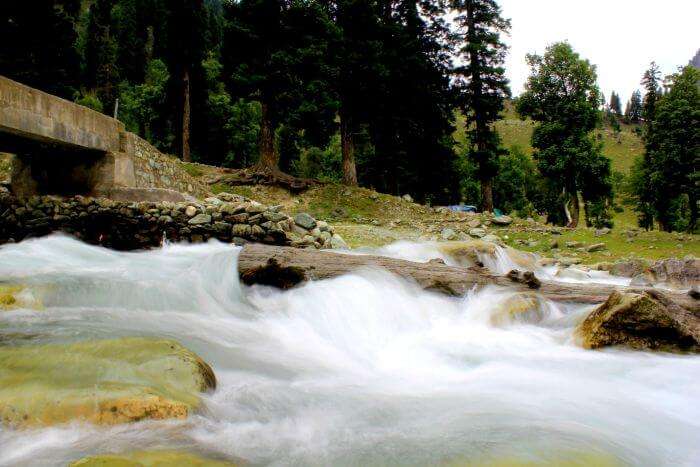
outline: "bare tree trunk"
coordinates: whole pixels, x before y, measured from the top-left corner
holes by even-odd
[[[190,121],[191,117],[190,96],[190,80],[189,71],[186,67],[183,74],[183,105],[182,128],[182,160],[186,162],[191,162],[190,143]]]
[[[580,215],[580,209],[578,196],[576,191],[572,192],[569,201],[566,203],[571,203],[571,207],[570,211],[569,222],[566,226],[570,228],[575,228],[578,226]]]
[[[260,156],[259,161],[257,165],[259,169],[271,171],[279,171],[277,155],[274,146],[274,130],[271,118],[269,112],[269,108],[267,104],[263,102],[261,106],[261,121],[259,146]]]
[[[353,122],[350,116],[341,109],[340,116],[340,129],[342,156],[343,176],[343,184],[353,186],[358,186],[354,152],[354,139]]]
[[[482,204],[482,211],[487,212],[493,212],[494,208],[493,203],[493,198],[492,189],[493,181],[492,177],[487,179],[481,179]]]

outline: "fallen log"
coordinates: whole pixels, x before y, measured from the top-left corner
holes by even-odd
[[[224,169],[222,174],[210,176],[204,179],[209,185],[218,184],[223,184],[231,186],[252,185],[259,185],[278,186],[286,189],[292,193],[300,193],[320,184],[321,182],[311,179],[295,177],[278,170],[269,170],[253,168],[247,169]]]
[[[309,250],[252,243],[245,245],[239,255],[238,266],[241,279],[246,285],[262,284],[288,288],[305,281],[329,279],[364,268],[380,268],[417,283],[422,288],[454,296],[461,296],[474,287],[482,287],[490,284],[509,288],[515,290],[532,293],[532,284],[527,281],[515,281],[510,277],[495,274],[483,267],[466,268],[449,266],[437,260],[421,263],[379,256],[365,255],[353,255],[327,251]],[[694,313],[700,313],[700,301],[685,293],[661,290],[650,287],[629,287],[599,284],[584,284],[541,281],[537,293],[552,301],[592,304],[604,303],[615,290],[633,293],[651,292],[658,296],[663,297]],[[280,274],[281,280],[275,279]]]

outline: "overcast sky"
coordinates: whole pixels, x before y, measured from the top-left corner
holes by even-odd
[[[514,96],[520,93],[529,73],[525,60],[525,54],[535,52],[541,54],[548,44],[566,39],[580,55],[597,65],[598,82],[608,101],[612,89],[621,94],[623,110],[629,96],[635,88],[639,88],[642,75],[652,60],[656,61],[664,75],[675,72],[678,66],[686,65],[700,47],[700,0],[499,0],[504,16],[511,19],[510,52],[506,66]]]

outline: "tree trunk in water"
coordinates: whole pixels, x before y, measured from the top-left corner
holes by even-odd
[[[189,72],[186,68],[183,75],[183,103],[182,126],[182,160],[186,162],[191,162],[190,145],[190,120],[191,116],[190,99],[190,81]]]
[[[493,179],[491,178],[481,180],[482,206],[482,212],[493,212],[494,207],[493,204],[493,196],[492,191]]]
[[[569,203],[571,203],[570,216],[570,220],[567,227],[571,228],[575,228],[578,226],[580,215],[580,209],[578,196],[575,190],[570,197]]]
[[[613,291],[634,292],[653,291],[665,296],[680,306],[695,313],[700,313],[700,301],[693,298],[687,293],[676,291],[664,291],[650,287],[619,286],[588,283],[566,283],[541,280],[535,289],[523,282],[514,280],[508,275],[498,275],[483,267],[452,267],[439,261],[417,262],[371,255],[351,255],[311,249],[304,249],[249,243],[239,253],[237,266],[242,282],[249,285],[260,284],[289,288],[306,281],[327,279],[371,268],[380,268],[407,279],[425,289],[453,296],[462,296],[474,288],[480,288],[490,285],[502,286],[519,292],[539,294],[548,299],[560,302],[586,303],[595,304],[604,302]]]
[[[341,110],[340,117],[340,128],[342,155],[343,177],[343,184],[353,186],[358,186],[354,152],[354,141],[353,137],[354,133],[353,128],[353,123],[350,117],[346,113]]]
[[[266,103],[262,103],[261,108],[261,122],[259,147],[260,157],[257,165],[259,169],[270,171],[279,171],[277,157],[274,146],[274,128],[269,113],[269,108]]]

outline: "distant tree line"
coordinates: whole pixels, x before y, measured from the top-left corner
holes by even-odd
[[[524,94],[513,103],[520,115],[537,123],[532,139],[533,159],[518,148],[504,148],[494,125],[511,96],[503,65],[507,51],[503,38],[511,26],[494,0],[78,0],[39,0],[31,2],[0,2],[0,74],[117,117],[157,147],[189,161],[366,186],[397,195],[409,193],[419,201],[437,204],[468,202],[489,210],[519,211],[524,215],[543,213],[554,223],[578,225],[580,205],[588,225],[609,225],[614,196],[610,163],[592,132],[608,115],[618,122],[644,123],[648,157],[643,174],[660,173],[660,164],[650,165],[670,146],[662,140],[667,127],[651,124],[647,96],[635,91],[623,114],[619,96],[614,92],[608,104],[596,86],[596,69],[565,43],[552,44],[542,56],[528,56],[531,73]],[[465,118],[466,138],[458,143],[453,136],[458,118]],[[651,194],[639,194],[640,203],[652,210]],[[664,219],[665,225],[677,228],[680,223]],[[661,220],[656,206],[652,218]]]

